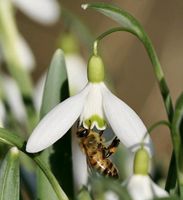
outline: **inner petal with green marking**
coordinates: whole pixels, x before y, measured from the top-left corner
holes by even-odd
[[[83,122],[83,126],[88,129],[89,128],[93,127],[95,126],[98,130],[102,130],[106,128],[106,124],[107,125],[105,120],[99,116],[97,115],[92,115],[91,117],[87,119]]]
[[[99,130],[103,130],[106,129],[106,123],[103,110],[102,101],[102,96],[101,89],[103,86],[103,82],[99,83],[89,83],[88,87],[89,86],[90,87],[89,91],[84,107],[82,114],[81,112],[80,120],[80,124],[84,126],[84,127],[88,129],[91,128],[91,129],[95,127]]]

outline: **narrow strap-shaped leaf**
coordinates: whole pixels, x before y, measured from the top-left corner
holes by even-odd
[[[172,125],[172,131],[174,136],[173,139],[174,147],[175,145],[174,151],[176,159],[177,173],[178,180],[179,184],[179,190],[181,198],[183,198],[183,92],[178,99],[176,103],[175,111],[174,113]]]
[[[25,153],[36,162],[36,163],[43,172],[49,181],[52,186],[52,187],[57,195],[59,200],[68,200],[68,198],[62,189],[59,185],[58,182],[55,177],[50,170],[46,165],[43,160],[38,156],[40,155],[35,154],[31,154],[27,153],[25,149],[26,141],[22,140],[22,139],[17,133],[13,133],[3,128],[0,128],[0,142],[11,145],[11,146],[15,146],[20,150]]]
[[[41,109],[40,114],[40,118],[42,118],[56,105],[60,102],[61,89],[67,85],[67,74],[65,62],[64,54],[62,50],[60,49],[58,49],[53,56],[47,75],[46,81],[45,83],[43,96],[42,101]]]
[[[0,199],[3,200],[19,200],[19,194],[20,196],[19,187],[20,182],[19,165],[19,151],[16,147],[12,147],[7,154],[1,166],[0,171]]]
[[[46,114],[55,106],[61,101],[69,96],[67,78],[67,74],[64,56],[63,52],[60,49],[55,52],[48,71],[46,80],[44,90],[40,115],[40,119]],[[47,149],[41,154],[41,158],[47,163],[47,166],[51,168],[57,179],[61,184],[65,192],[71,196],[72,194],[72,173],[71,168],[72,170],[71,159],[71,146],[69,145],[71,142],[70,134],[68,133],[61,140],[48,149]],[[49,199],[56,200],[58,199],[50,184],[44,174],[38,169],[38,197],[40,200]],[[67,154],[67,158],[63,157]],[[65,164],[70,165],[65,167]],[[61,180],[66,180],[65,182]],[[67,178],[64,177],[67,176]]]

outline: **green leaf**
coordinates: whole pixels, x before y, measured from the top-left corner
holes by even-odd
[[[67,75],[65,61],[63,52],[60,49],[55,52],[49,68],[45,85],[40,116],[41,119],[46,114],[61,101],[69,97],[68,86]],[[40,157],[44,160],[48,167],[51,168],[55,176],[62,186],[64,190],[69,196],[73,195],[72,175],[71,150],[71,138],[68,132],[61,140],[48,149],[41,153]],[[58,199],[50,184],[44,174],[38,169],[38,197],[40,200],[49,199],[56,200]],[[67,157],[64,156],[67,155]]]
[[[12,146],[16,146],[18,148],[22,150],[23,148],[24,150],[25,141],[19,136],[15,133],[13,133],[4,128],[0,128],[0,141],[4,143]]]
[[[178,184],[180,196],[183,198],[183,155],[182,157],[183,153],[183,92],[178,99],[176,103],[175,110],[173,118],[172,127],[172,132],[174,137],[173,138],[174,151],[176,160],[177,173],[178,179]]]
[[[20,182],[19,169],[19,152],[17,148],[15,147],[14,147],[10,149],[5,158],[1,166],[0,171],[0,199],[3,200],[19,200],[19,186]]]
[[[59,200],[68,200],[68,198],[62,189],[59,185],[58,182],[55,177],[47,166],[44,162],[40,157],[39,154],[33,154],[27,153],[25,149],[26,141],[23,140],[18,134],[14,133],[11,132],[3,128],[0,128],[0,141],[6,144],[13,146],[15,146],[20,150],[26,154],[36,162],[36,163],[43,172],[49,181],[52,186],[52,187],[57,195]]]
[[[63,89],[63,87],[67,87],[67,74],[65,62],[64,54],[62,50],[60,49],[58,49],[53,56],[48,72],[45,85],[44,87],[44,91],[43,96],[41,109],[40,114],[40,118],[41,118],[51,110],[56,105],[60,102],[61,89]]]
[[[108,17],[112,19],[118,23],[123,27],[127,29],[128,31],[133,33],[134,34],[138,35],[139,37],[143,37],[144,32],[139,22],[131,15],[125,11],[117,7],[110,4],[104,3],[91,3],[87,4],[83,4],[82,7],[84,9],[91,8],[96,10]]]

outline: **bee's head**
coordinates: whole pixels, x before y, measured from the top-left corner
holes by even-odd
[[[77,131],[77,136],[80,138],[87,137],[90,131],[90,130],[83,127],[79,127]]]

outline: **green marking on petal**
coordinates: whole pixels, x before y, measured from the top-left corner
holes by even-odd
[[[97,115],[92,115],[92,116],[84,121],[84,123],[87,127],[88,125],[88,129],[95,121],[97,123],[99,128],[102,129],[104,129],[106,126],[106,121],[104,119]]]

